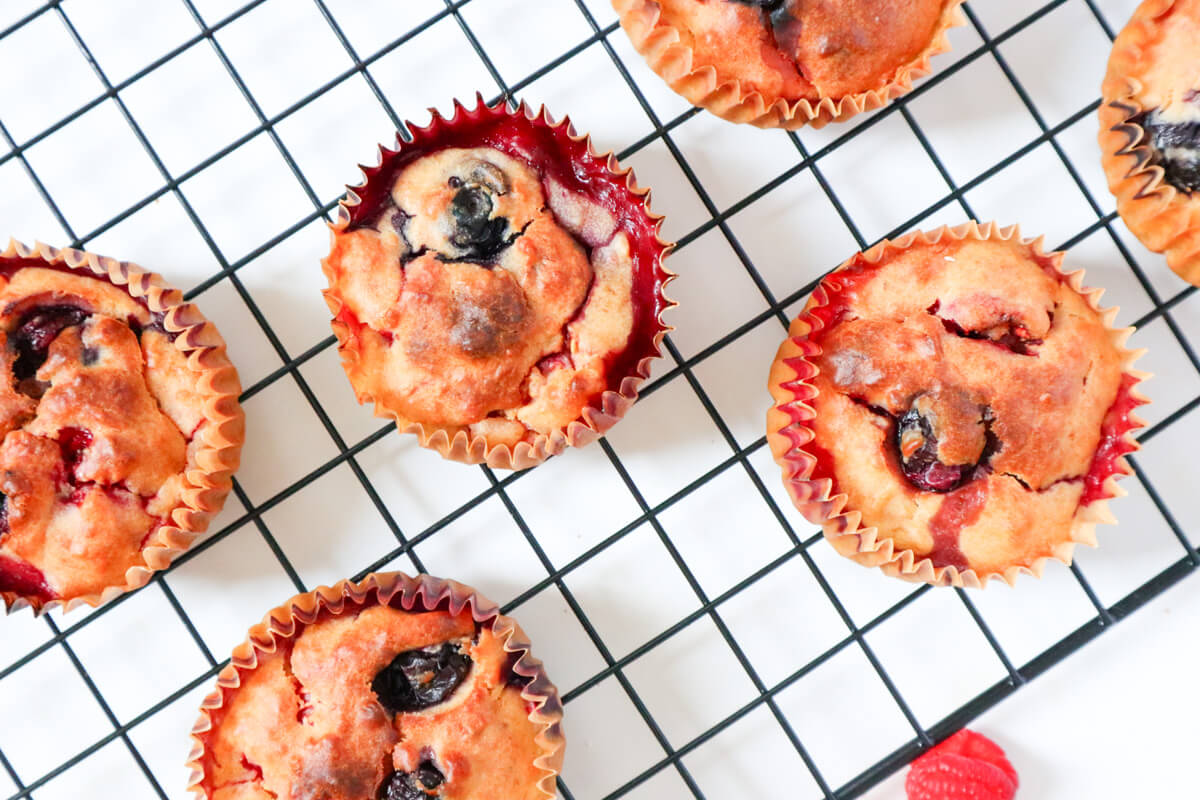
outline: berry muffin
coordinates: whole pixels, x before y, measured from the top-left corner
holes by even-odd
[[[1147,0],[1139,6],[1128,25],[1115,40],[1103,86],[1099,138],[1105,172],[1122,219],[1147,248],[1166,254],[1168,265],[1185,280],[1200,286],[1200,27],[1200,0]]]
[[[8,610],[29,605],[37,612],[56,606],[95,605],[141,585],[187,547],[222,506],[238,463],[244,434],[238,378],[218,331],[180,293],[134,265],[77,251],[25,247],[13,241],[0,256],[0,369],[6,377],[0,381],[0,600]]]
[[[393,151],[384,150],[379,166],[364,169],[366,180],[344,199],[323,268],[330,284],[325,292],[345,369],[360,403],[374,402],[376,416],[395,418],[399,430],[417,433],[421,443],[454,460],[521,469],[604,434],[631,405],[667,330],[660,317],[669,304],[661,289],[672,276],[661,265],[668,248],[657,236],[662,219],[649,213],[646,196],[614,159],[595,155],[585,137],[575,137],[566,119],[557,125],[525,108],[487,107],[480,97],[473,111],[457,105],[453,119],[438,117]]]
[[[706,0],[612,0],[625,31],[652,68],[678,93],[689,101],[733,122],[792,129],[808,125],[818,127],[881,107],[911,89],[913,80],[929,73],[931,57],[949,49],[945,30],[965,22],[958,0]]]
[[[768,379],[776,404],[768,416],[768,439],[798,509],[819,525],[838,552],[893,575],[934,584],[980,586],[993,576],[1012,582],[1021,571],[1039,575],[1048,557],[1069,562],[1075,542],[1095,544],[1094,525],[1110,519],[1106,501],[1120,493],[1114,478],[1129,472],[1123,456],[1137,447],[1129,432],[1141,424],[1131,412],[1144,401],[1134,390],[1142,376],[1130,368],[1138,354],[1123,347],[1132,330],[1111,329],[1115,309],[1098,310],[1099,290],[1081,288],[1082,272],[1061,272],[1062,253],[1043,254],[1039,241],[1021,240],[1016,229],[972,224],[884,242],[845,263],[821,281],[781,347]]]
[[[391,573],[368,576],[362,583],[344,582],[293,598],[255,626],[218,678],[216,691],[206,698],[193,733],[191,788],[207,800],[409,800],[495,798],[538,800],[555,797],[555,778],[562,764],[561,702],[519,627],[471,589],[451,581]]]

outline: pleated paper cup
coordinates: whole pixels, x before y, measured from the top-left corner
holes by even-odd
[[[649,66],[676,92],[693,104],[729,121],[765,128],[798,129],[805,126],[820,128],[831,122],[841,122],[861,113],[878,109],[912,90],[914,81],[930,74],[932,57],[951,50],[946,31],[966,22],[961,0],[946,0],[930,41],[918,54],[877,85],[840,96],[789,97],[744,84],[742,80],[710,66],[696,66],[690,32],[682,31],[664,20],[659,0],[611,0],[622,26],[636,49],[646,60]]]
[[[1164,168],[1156,161],[1154,148],[1144,124],[1146,115],[1158,105],[1153,100],[1178,100],[1168,95],[1186,91],[1180,86],[1165,90],[1147,85],[1147,73],[1171,64],[1158,65],[1159,47],[1163,44],[1167,22],[1177,16],[1189,18],[1191,26],[1175,34],[1175,45],[1183,50],[1178,57],[1192,63],[1179,65],[1177,77],[1185,81],[1200,74],[1194,67],[1197,43],[1195,37],[1200,30],[1200,4],[1194,0],[1147,0],[1138,7],[1131,20],[1115,40],[1102,88],[1102,103],[1099,110],[1099,144],[1108,185],[1117,200],[1118,212],[1128,227],[1148,249],[1165,254],[1169,267],[1185,280],[1200,286],[1200,192],[1183,192],[1166,180]],[[1199,83],[1190,86],[1189,91],[1200,91]],[[1151,91],[1160,97],[1151,99]]]
[[[561,769],[566,744],[562,728],[563,707],[556,688],[549,679],[541,662],[533,656],[529,640],[515,620],[500,613],[499,607],[470,587],[453,581],[422,575],[412,577],[397,572],[371,574],[358,583],[347,580],[296,596],[268,612],[262,622],[251,628],[245,641],[234,649],[230,663],[219,673],[214,691],[202,701],[200,715],[192,730],[193,746],[188,763],[191,773],[189,787],[199,798],[214,799],[214,743],[220,726],[240,689],[252,681],[259,666],[280,652],[289,652],[303,632],[348,615],[352,616],[376,607],[388,607],[415,615],[438,614],[453,618],[468,616],[477,631],[489,630],[508,655],[509,686],[520,686],[520,694],[534,731],[534,744],[538,754],[533,761],[534,772],[541,775],[529,790],[548,799],[556,797],[555,780]]]
[[[360,404],[374,404],[375,416],[395,420],[399,432],[416,434],[420,444],[451,460],[506,469],[526,469],[570,447],[579,447],[598,439],[620,420],[637,399],[639,387],[649,376],[651,363],[661,356],[661,340],[672,329],[662,320],[663,312],[677,304],[665,297],[664,286],[676,276],[662,265],[672,246],[658,237],[663,218],[650,211],[648,189],[639,188],[630,169],[621,167],[613,154],[597,154],[587,135],[576,135],[567,117],[555,123],[544,108],[537,113],[523,103],[514,110],[502,104],[488,106],[479,95],[471,110],[456,101],[453,115],[447,119],[435,111],[428,127],[411,127],[412,141],[397,140],[394,150],[381,147],[378,165],[363,168],[364,182],[350,188],[331,227],[333,247],[322,265],[331,287],[323,293],[333,316],[332,326],[344,366]],[[365,355],[370,337],[382,335],[356,317],[336,288],[342,248],[338,243],[383,207],[399,169],[417,158],[450,147],[491,146],[519,159],[532,157],[506,141],[512,131],[535,137],[541,154],[571,164],[578,175],[586,175],[587,190],[618,204],[622,211],[617,229],[629,238],[633,267],[632,290],[633,324],[626,348],[610,359],[607,370],[607,388],[587,402],[576,419],[547,433],[534,431],[514,444],[471,430],[469,425],[443,425],[409,417],[366,386],[363,376],[381,367]]]
[[[1125,345],[1133,329],[1112,327],[1118,308],[1101,309],[1098,302],[1103,290],[1083,288],[1084,271],[1062,272],[1063,252],[1043,253],[1041,239],[1022,239],[1018,228],[971,222],[964,225],[908,234],[895,240],[887,240],[845,262],[822,280],[792,324],[772,366],[768,383],[774,402],[767,419],[768,444],[782,471],[784,484],[798,510],[811,522],[818,525],[837,552],[865,566],[878,567],[890,576],[937,585],[982,587],[993,577],[1012,585],[1020,573],[1040,577],[1048,559],[1070,564],[1076,543],[1096,546],[1095,528],[1098,523],[1116,523],[1107,500],[1126,494],[1115,480],[1132,472],[1124,456],[1139,448],[1131,432],[1144,425],[1133,410],[1148,401],[1136,388],[1149,375],[1132,367],[1144,351],[1129,350]],[[1091,488],[1050,551],[994,570],[960,569],[953,565],[938,565],[927,556],[904,547],[869,523],[831,478],[814,474],[825,451],[813,428],[819,391],[813,380],[820,372],[816,361],[823,351],[818,341],[829,323],[823,311],[865,271],[872,270],[890,257],[912,248],[969,240],[1015,243],[1082,297],[1107,328],[1111,344],[1120,353],[1122,377],[1117,394],[1104,419],[1100,444],[1084,482]]]
[[[169,287],[159,275],[144,270],[133,264],[74,249],[56,249],[40,243],[31,248],[13,240],[0,255],[0,271],[40,267],[94,279],[117,287],[141,304],[172,338],[172,346],[186,357],[186,368],[192,378],[203,421],[191,436],[188,463],[179,502],[166,514],[141,547],[140,560],[125,571],[124,582],[78,596],[48,598],[10,589],[0,590],[0,603],[10,612],[28,606],[38,614],[59,606],[69,610],[82,606],[97,606],[145,584],[155,572],[166,568],[206,530],[211,518],[220,511],[232,484],[231,479],[239,464],[244,435],[244,414],[238,400],[241,390],[237,373],[226,353],[226,345],[216,327],[191,303],[185,302],[179,290]]]

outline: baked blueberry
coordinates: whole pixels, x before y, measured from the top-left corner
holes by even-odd
[[[10,344],[16,351],[17,357],[13,367],[13,373],[18,382],[34,376],[38,369],[45,362],[50,344],[66,328],[78,325],[89,316],[88,312],[76,307],[61,305],[36,307],[23,315],[10,337]]]
[[[934,428],[934,419],[929,414],[927,405],[921,397],[896,422],[895,442],[903,473],[910,483],[923,490],[942,493],[954,490],[973,477],[977,467],[976,463],[964,464],[944,464],[939,457],[939,440]]]
[[[443,784],[445,777],[435,764],[427,760],[421,763],[414,772],[395,771],[386,779],[379,792],[379,800],[426,800],[437,795],[435,790]]]
[[[802,45],[800,38],[803,28],[804,10],[797,0],[731,0],[734,2],[759,8],[763,11],[765,20],[769,26],[775,43],[782,53],[796,53]]]
[[[795,0],[731,0],[733,2],[761,9],[774,30],[778,31],[798,22],[789,10]]]
[[[491,263],[510,242],[505,239],[510,225],[506,218],[492,215],[495,208],[490,191],[482,185],[466,185],[456,191],[450,207],[453,220],[453,231],[449,238],[451,244],[461,253],[461,259]]]
[[[446,643],[435,647],[407,651],[399,654],[372,680],[371,687],[384,707],[392,713],[419,711],[444,702],[462,682],[471,669],[471,659],[456,644]]]
[[[1144,143],[1152,147],[1155,162],[1163,167],[1165,180],[1180,191],[1190,193],[1200,189],[1200,108],[1197,108],[1196,119],[1182,122],[1169,122],[1164,120],[1160,111],[1153,111],[1138,118],[1137,122],[1145,131]]]

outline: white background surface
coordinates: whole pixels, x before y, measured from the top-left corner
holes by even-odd
[[[253,621],[294,592],[375,567],[423,568],[470,583],[512,609],[568,700],[567,791],[586,800],[632,786],[632,798],[819,797],[820,790],[794,744],[799,741],[826,782],[836,789],[1008,674],[971,613],[979,614],[1012,664],[1022,666],[1098,613],[1076,574],[1057,564],[1042,579],[965,595],[892,581],[837,557],[808,524],[790,508],[762,440],[766,369],[807,284],[866,244],[903,229],[994,218],[1072,245],[1067,264],[1084,267],[1126,324],[1152,315],[1132,341],[1151,352],[1138,366],[1155,372],[1147,421],[1175,420],[1150,437],[1099,549],[1080,554],[1078,573],[1108,607],[1187,554],[1200,532],[1193,451],[1200,434],[1200,368],[1186,341],[1200,341],[1200,300],[1119,223],[1099,167],[1094,106],[1111,39],[1133,9],[1131,0],[980,1],[925,87],[890,110],[797,136],[736,126],[690,111],[634,54],[605,0],[580,0],[604,33],[599,37],[575,0],[464,0],[452,16],[443,0],[259,0],[243,14],[240,0],[190,0],[214,38],[204,38],[187,0],[68,0],[10,31],[40,0],[4,0],[0,10],[0,225],[21,240],[81,245],[149,266],[188,292],[223,330],[247,391],[248,437],[238,489],[205,542],[148,587],[98,612],[0,620],[0,799],[32,784],[36,799],[184,797],[187,732],[215,669]],[[677,241],[673,353],[656,367],[656,383],[602,446],[586,447],[512,479],[449,463],[390,433],[354,402],[330,343],[318,261],[328,247],[322,216],[400,119],[428,120],[425,107],[500,90],[495,74],[530,102],[568,113],[602,148],[625,153]],[[1197,591],[1192,577],[975,723],[1009,749],[1023,779],[1022,798],[1187,796],[1184,769],[1194,748]],[[87,45],[124,110],[80,54],[73,34]],[[649,102],[645,109],[622,77],[625,68]],[[467,30],[488,53],[491,68],[473,52]],[[321,15],[326,10],[344,30],[342,43]]]
[[[1019,797],[1025,800],[1060,798],[1186,798],[1196,796],[1196,785],[1189,766],[1194,760],[1197,739],[1196,718],[1200,705],[1192,688],[1200,665],[1200,642],[1194,634],[1200,619],[1200,594],[1186,581],[1150,603],[1134,619],[1099,639],[982,717],[970,727],[987,733],[1003,746],[1020,773]],[[902,772],[866,796],[872,800],[904,800]]]

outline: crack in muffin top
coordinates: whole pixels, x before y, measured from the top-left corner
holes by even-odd
[[[547,772],[534,763],[544,752],[522,691],[526,681],[512,671],[513,656],[488,624],[476,623],[467,609],[456,615],[440,610],[413,613],[382,605],[322,616],[260,659],[212,716],[213,728],[206,736],[203,788],[213,800],[468,800],[485,797],[537,800],[546,797],[539,785]]]
[[[1051,258],[1019,242],[965,240],[916,245],[873,264],[861,260],[836,273],[838,289],[808,313],[825,324],[808,338],[822,350],[815,358],[814,442],[803,447],[817,458],[813,477],[832,481],[831,494],[846,493],[848,508],[862,513],[862,523],[940,566],[984,570],[1050,555],[1080,505],[1091,501],[1098,453],[1104,451],[1109,413],[1128,390],[1123,373],[1125,358],[1100,314],[1068,283]]]
[[[329,260],[331,289],[343,303],[338,319],[357,335],[357,361],[346,367],[357,391],[405,418],[436,426],[459,427],[511,444],[564,428],[609,387],[609,361],[628,346],[634,327],[634,265],[630,240],[612,211],[524,161],[492,147],[450,147],[416,158],[397,172],[388,195],[370,221],[336,234]]]
[[[195,436],[205,421],[203,391],[159,315],[110,282],[29,259],[0,264],[0,412],[0,588],[39,602],[95,594],[108,587],[125,585],[127,569],[143,565],[141,554],[184,501],[188,470],[196,467]]]

